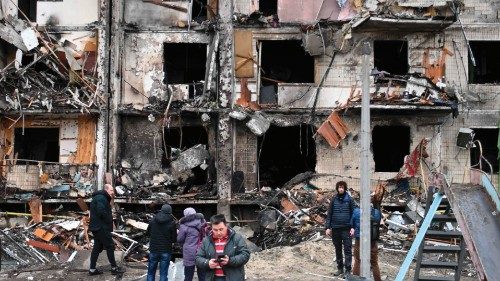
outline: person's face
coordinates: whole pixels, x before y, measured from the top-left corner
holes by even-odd
[[[108,187],[104,190],[111,196],[109,197],[114,198],[114,188],[112,187]]]
[[[213,224],[212,227],[213,234],[214,238],[218,238],[219,239],[225,237],[227,233],[227,227],[225,223],[223,222],[218,223],[220,224]]]
[[[345,186],[341,184],[340,186],[339,184],[338,190],[339,195],[340,194],[344,194],[345,192]]]

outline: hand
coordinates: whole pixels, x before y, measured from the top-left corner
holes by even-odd
[[[350,236],[353,237],[355,233],[355,232],[354,228],[351,228],[350,231]]]
[[[332,230],[331,229],[327,229],[326,231],[326,235],[329,236],[331,236],[332,232]]]
[[[208,264],[210,269],[214,269],[219,266],[219,265],[216,259],[211,259],[209,260],[209,264]]]
[[[229,262],[229,258],[226,254],[224,257],[224,258],[221,259],[220,265],[223,266],[227,265]]]

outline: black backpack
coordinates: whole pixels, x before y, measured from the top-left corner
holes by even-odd
[[[374,241],[379,240],[380,236],[380,229],[379,231],[380,225],[380,220],[376,220],[374,215],[374,208],[371,209],[370,224],[370,236],[372,241]]]

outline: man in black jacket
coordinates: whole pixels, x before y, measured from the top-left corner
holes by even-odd
[[[338,270],[334,274],[334,276],[338,276],[344,274],[344,265],[345,267],[345,275],[349,275],[351,270],[352,258],[352,236],[350,235],[351,223],[351,218],[356,205],[353,199],[347,192],[347,183],[343,181],[338,181],[336,185],[337,194],[332,199],[328,210],[328,214],[325,225],[326,229],[326,236],[332,236],[332,240],[335,248],[337,265]],[[345,259],[344,261],[342,250],[342,246],[344,251]]]
[[[172,250],[172,245],[177,239],[177,232],[175,223],[172,214],[172,209],[170,205],[164,204],[161,209],[150,222],[147,229],[147,233],[150,235],[148,271],[147,276],[147,281],[154,281],[158,264],[160,262],[160,281],[166,281],[168,277],[168,269],[171,258]]]
[[[90,220],[89,229],[92,233],[94,238],[94,245],[91,253],[89,275],[98,275],[104,273],[97,269],[96,270],[96,265],[99,254],[104,250],[106,250],[107,256],[112,268],[110,272],[114,275],[125,272],[116,264],[114,253],[114,243],[112,239],[113,223],[112,211],[110,202],[115,193],[112,185],[106,183],[104,190],[100,190],[93,193],[90,205]]]

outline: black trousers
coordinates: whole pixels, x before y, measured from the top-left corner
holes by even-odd
[[[107,256],[110,263],[112,267],[117,267],[114,254],[114,243],[112,239],[112,233],[103,229],[101,229],[97,231],[92,231],[94,238],[94,245],[91,253],[90,260],[90,269],[96,269],[96,265],[98,258],[99,254],[104,250],[106,250]]]
[[[351,271],[352,263],[352,238],[349,233],[350,229],[348,228],[336,228],[332,230],[332,240],[335,248],[337,267],[339,270],[343,270],[345,268],[346,271]],[[343,258],[345,254],[345,259]]]

